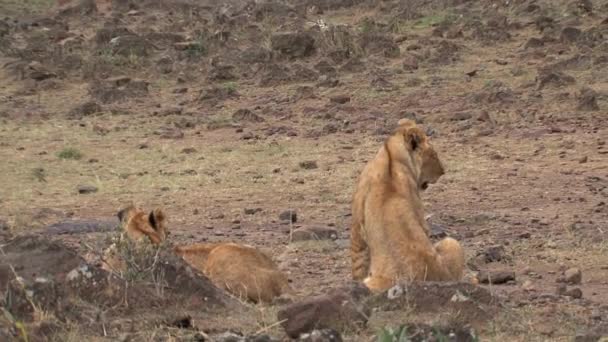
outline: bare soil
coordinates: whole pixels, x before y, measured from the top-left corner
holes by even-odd
[[[97,253],[108,245],[117,211],[131,201],[150,209],[161,205],[169,215],[172,242],[228,241],[245,242],[268,251],[289,276],[298,298],[321,295],[350,282],[349,232],[351,196],[359,173],[400,118],[414,118],[426,129],[447,168],[447,174],[422,195],[435,233],[460,239],[467,253],[467,279],[490,279],[490,284],[478,285],[493,295],[487,317],[476,310],[420,310],[405,303],[378,306],[362,329],[341,331],[344,340],[373,341],[379,329],[411,323],[414,331],[428,331],[434,326],[473,327],[480,341],[595,341],[608,334],[608,46],[608,2],[603,0],[431,1],[370,0],[242,1],[146,0],[0,1],[0,240],[2,244],[2,290],[22,273],[5,268],[13,264],[63,285],[66,275],[89,253]],[[237,303],[213,310],[201,301],[195,310],[179,292],[165,297],[177,301],[176,305],[156,300],[151,284],[148,302],[129,312],[115,302],[79,297],[81,315],[61,315],[58,309],[15,311],[0,319],[0,337],[17,339],[23,326],[33,340],[190,340],[231,330],[288,340],[275,315],[282,304],[260,305]],[[300,227],[322,227],[336,230],[330,239],[291,242],[291,232]],[[438,289],[419,307],[434,308],[448,298]],[[15,240],[33,235],[45,241],[11,250]],[[195,327],[189,330],[168,324],[183,316]],[[284,220],[287,209],[295,211],[298,220]],[[491,283],[502,276],[504,284]]]

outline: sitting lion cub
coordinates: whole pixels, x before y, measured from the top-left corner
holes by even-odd
[[[270,257],[258,250],[250,246],[233,243],[199,243],[191,245],[174,247],[175,252],[191,265],[204,273],[215,285],[224,289],[239,297],[248,299],[253,302],[271,302],[274,298],[286,293],[294,292],[289,285],[287,277],[280,271]]]
[[[354,193],[352,207],[353,220],[351,230],[351,245],[352,275],[355,280],[363,280],[364,284],[373,291],[383,291],[393,286],[399,279],[435,281],[460,280],[464,269],[464,253],[460,244],[452,238],[446,238],[434,245],[429,240],[429,230],[424,215],[423,204],[420,198],[420,191],[425,190],[429,184],[434,183],[444,174],[444,169],[426,134],[411,120],[402,119],[393,133],[363,170]]]

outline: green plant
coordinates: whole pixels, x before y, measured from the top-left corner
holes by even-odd
[[[234,82],[227,82],[223,84],[224,89],[225,89],[231,92],[235,92],[237,89],[237,84]]]
[[[63,159],[80,160],[83,156],[83,155],[78,149],[69,147],[70,148],[65,148],[59,152],[57,153],[58,158]]]
[[[377,342],[408,342],[409,340],[407,333],[407,329],[406,325],[402,325],[395,329],[390,327],[386,327],[382,328],[380,332],[378,333],[378,337]]]

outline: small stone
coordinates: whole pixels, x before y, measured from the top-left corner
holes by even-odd
[[[282,221],[287,221],[292,223],[296,223],[297,221],[297,214],[295,210],[287,210],[279,214],[279,219]]]
[[[484,284],[505,284],[516,279],[515,277],[515,273],[511,271],[494,271],[480,274],[479,277],[480,282]]]
[[[244,211],[245,214],[248,215],[253,215],[257,213],[262,211],[262,208],[245,208]]]
[[[567,269],[564,273],[564,279],[566,283],[571,284],[580,284],[582,280],[582,272],[577,268],[569,268],[571,269]]]
[[[88,185],[82,185],[78,187],[78,193],[81,194],[87,194],[96,193],[98,190],[98,188],[94,186]]]
[[[567,288],[566,284],[562,283],[559,283],[556,288],[556,294],[562,296],[560,295],[564,295],[567,290]]]
[[[322,329],[320,330],[314,330],[309,333],[302,334],[298,340],[298,341],[309,342],[341,342],[343,341],[340,333],[333,329]]]
[[[587,156],[583,156],[583,157],[579,159],[579,163],[583,164],[586,163],[587,163],[588,159],[588,157]]]
[[[332,96],[329,101],[333,103],[344,104],[351,101],[350,96],[346,95],[335,95],[337,96]]]
[[[527,291],[533,291],[535,289],[533,284],[530,280],[526,280],[522,285],[522,288]]]
[[[575,299],[579,299],[582,298],[583,294],[581,289],[579,288],[573,288],[564,292],[563,295],[566,296],[571,297]]]
[[[504,246],[500,245],[496,245],[488,247],[484,253],[485,261],[486,263],[495,262],[503,260],[505,252]]]
[[[292,232],[291,239],[293,242],[297,241],[320,240],[333,240],[337,239],[337,234],[336,230],[328,228],[320,227],[304,227],[296,229]]]
[[[187,148],[182,149],[181,153],[187,154],[191,154],[197,152],[197,150],[195,148],[191,147]]]
[[[277,317],[288,336],[292,338],[298,338],[301,334],[310,333],[316,329],[333,329],[339,331],[352,331],[360,328],[365,325],[371,312],[358,304],[357,296],[363,296],[363,294],[357,295],[357,292],[365,293],[366,296],[369,292],[363,285],[356,285],[358,288],[348,289],[337,289],[326,295],[322,295],[305,299],[302,301],[285,306],[278,311]]]
[[[299,166],[303,169],[307,170],[316,169],[318,168],[317,162],[315,161],[303,161],[299,163]]]

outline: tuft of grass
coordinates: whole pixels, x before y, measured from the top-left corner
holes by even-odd
[[[234,82],[227,82],[223,84],[224,89],[225,89],[231,92],[236,92],[237,88],[237,84]]]
[[[63,149],[57,153],[58,158],[62,159],[71,160],[77,160],[82,159],[83,155],[78,149],[70,147],[68,147]]]
[[[377,342],[406,342],[410,341],[407,335],[407,328],[405,325],[401,325],[401,326],[395,329],[389,327],[385,327],[380,330],[377,336]]]

